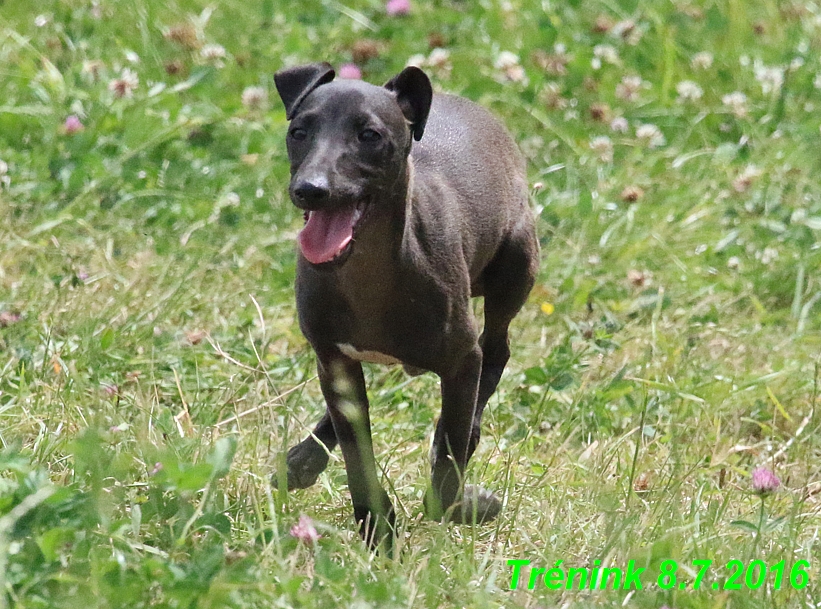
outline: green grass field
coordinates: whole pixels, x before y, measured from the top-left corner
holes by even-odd
[[[130,0],[0,0],[0,608],[79,607],[530,607],[740,608],[821,607],[821,6],[810,0],[412,0],[408,15],[390,15],[381,0]],[[271,77],[282,66],[317,60],[358,64],[366,81],[384,82],[411,61],[423,64],[437,89],[465,95],[493,110],[508,126],[526,154],[543,252],[538,283],[512,330],[512,359],[484,418],[483,438],[467,476],[504,495],[505,507],[497,522],[477,528],[429,522],[422,515],[430,439],[440,402],[436,376],[408,377],[398,368],[366,366],[378,464],[402,522],[395,561],[369,554],[356,532],[340,453],[312,489],[286,494],[270,485],[288,447],[305,435],[324,410],[312,352],[297,327],[293,291],[296,234],[303,218],[287,199],[286,120]],[[540,569],[645,566],[641,590],[550,589],[527,567],[511,591],[512,559]],[[766,498],[753,493],[751,473],[758,466],[774,471],[782,484]],[[316,544],[299,542],[289,531],[304,513],[322,535]],[[675,582],[658,579],[676,561]],[[694,591],[701,561],[713,561]]]

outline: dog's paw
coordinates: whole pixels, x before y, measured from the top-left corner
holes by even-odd
[[[287,460],[287,482],[289,491],[297,489],[307,488],[315,484],[318,477],[327,467],[329,459],[326,449],[318,444],[313,438],[309,439],[294,446],[288,451]],[[273,485],[277,486],[276,475],[273,480]]]
[[[441,520],[443,515],[447,521],[459,524],[481,524],[495,519],[501,511],[502,504],[495,494],[488,490],[476,485],[466,485],[461,500],[454,504],[442,513],[441,509],[436,509],[436,503],[430,501],[426,494],[425,502],[427,515],[435,520]]]
[[[488,490],[476,485],[466,485],[461,501],[454,505],[449,512],[449,520],[454,523],[465,524],[479,524],[491,521],[497,517],[502,508],[502,504],[495,494]]]

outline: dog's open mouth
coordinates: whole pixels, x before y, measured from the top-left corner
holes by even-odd
[[[320,264],[330,262],[341,257],[348,252],[354,239],[357,226],[365,214],[367,206],[365,199],[350,204],[328,209],[309,211],[305,212],[306,225],[298,235],[298,243],[304,257],[313,264]]]

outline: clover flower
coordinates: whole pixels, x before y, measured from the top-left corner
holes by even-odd
[[[410,57],[405,65],[429,69],[439,78],[448,78],[452,70],[452,64],[450,60],[450,50],[438,47],[433,49],[427,57],[423,54],[417,54]]]
[[[100,60],[84,60],[81,69],[81,73],[95,82],[99,79],[101,71],[105,68],[105,64]]]
[[[643,32],[638,26],[635,21],[629,19],[618,22],[609,30],[609,34],[615,37],[620,38],[627,44],[631,46],[635,46],[640,42]]]
[[[542,50],[538,50],[533,53],[532,58],[533,62],[551,76],[563,76],[567,74],[567,64],[571,61],[572,56],[568,54],[565,45],[561,43],[554,44],[554,53],[548,53]],[[518,65],[518,57],[516,62]]]
[[[344,79],[360,80],[362,78],[362,74],[360,68],[354,64],[350,63],[347,63],[340,66],[338,73],[339,78]]]
[[[594,102],[589,109],[590,116],[594,121],[602,123],[609,123],[612,116],[612,111],[608,104],[601,102]]]
[[[129,69],[126,68],[122,70],[120,77],[109,82],[108,89],[113,92],[116,97],[121,98],[130,97],[139,84],[139,79],[136,73]]]
[[[591,61],[591,66],[596,70],[600,68],[602,64],[602,62],[614,65],[619,65],[620,61],[617,49],[611,45],[607,44],[600,44],[593,47],[593,51],[594,57]]]
[[[644,85],[644,83],[641,77],[636,75],[627,75],[622,78],[621,82],[617,84],[615,92],[616,96],[623,100],[633,102],[638,100],[640,92]]]
[[[370,39],[362,39],[355,41],[351,48],[351,53],[355,63],[363,63],[379,56],[381,49],[381,45],[378,41]]]
[[[622,191],[620,196],[623,201],[631,203],[637,201],[643,197],[644,193],[643,189],[641,187],[633,185],[627,185]]]
[[[519,56],[509,51],[501,51],[494,62],[494,66],[497,70],[501,71],[504,78],[511,81],[526,84],[527,80],[526,74],[520,63]]]
[[[757,252],[755,257],[760,257],[762,264],[767,265],[779,258],[779,253],[777,249],[773,247],[766,247],[760,254]]]
[[[19,322],[22,318],[18,312],[6,310],[2,310],[4,311],[0,311],[0,328],[5,328],[12,324]]]
[[[225,48],[218,44],[206,44],[200,51],[200,55],[206,62],[210,63],[216,67],[221,67],[224,65],[223,61],[227,55]]]
[[[566,108],[568,104],[568,100],[562,96],[562,88],[557,82],[547,82],[539,94],[539,99],[548,109],[555,110],[562,110]]]
[[[699,100],[703,95],[703,90],[698,84],[692,81],[686,80],[678,83],[676,89],[679,96],[678,100],[680,103],[687,102],[694,102]]]
[[[243,106],[250,110],[259,110],[264,108],[267,103],[267,93],[265,89],[259,86],[249,86],[244,89],[242,93],[241,100]]]
[[[590,147],[594,152],[600,161],[609,163],[613,161],[613,144],[610,138],[606,136],[600,136],[593,138],[590,142]]]
[[[386,13],[390,16],[404,15],[409,14],[411,8],[410,4],[410,0],[388,0],[385,7]]]
[[[648,147],[653,148],[663,146],[666,142],[664,136],[658,127],[652,124],[643,124],[637,127],[636,132],[637,139],[645,143]]]
[[[77,115],[69,115],[65,120],[63,127],[64,132],[68,135],[73,135],[84,130],[84,126],[80,119]]]
[[[201,44],[198,33],[193,24],[189,23],[180,23],[169,28],[164,34],[164,38],[179,45],[184,48],[190,50],[194,50],[200,48]]]
[[[732,185],[734,190],[739,193],[745,193],[756,179],[761,175],[762,171],[754,165],[750,164],[745,167],[744,171],[733,180]]]
[[[610,127],[612,131],[619,133],[626,133],[629,129],[629,124],[626,118],[622,117],[615,117],[610,123]]]
[[[743,92],[736,91],[722,96],[722,104],[734,114],[738,118],[744,118],[747,114],[747,97]]]
[[[694,55],[691,61],[691,66],[695,69],[702,70],[706,70],[712,67],[714,59],[712,54],[706,51],[702,51]]]
[[[780,481],[776,474],[770,469],[763,467],[758,467],[752,471],[752,487],[754,492],[759,495],[764,496],[774,492],[780,485]]]
[[[784,71],[781,67],[771,66],[769,67],[764,65],[757,59],[754,65],[754,75],[756,79],[760,84],[764,95],[780,92],[782,86],[784,82]]]
[[[297,523],[290,530],[290,534],[298,540],[304,543],[313,543],[319,540],[321,537],[317,531],[311,519],[305,515],[301,515]]]

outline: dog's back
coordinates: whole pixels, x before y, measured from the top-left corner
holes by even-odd
[[[505,128],[489,111],[465,98],[436,93],[433,99],[424,137],[413,145],[411,156],[414,166],[414,189],[441,189],[452,194],[458,208],[437,209],[441,197],[430,194],[414,198],[419,212],[428,217],[439,216],[441,230],[452,231],[450,239],[460,235],[464,257],[470,268],[471,281],[475,281],[506,237],[524,219],[529,220],[525,163],[514,141]]]

